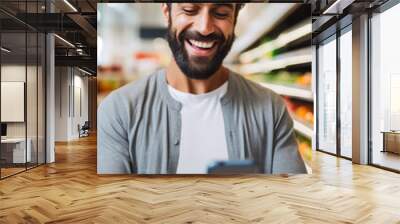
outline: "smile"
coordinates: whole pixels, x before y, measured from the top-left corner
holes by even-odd
[[[210,49],[214,46],[215,42],[216,41],[208,42],[198,41],[191,39],[188,40],[188,41],[191,45],[199,48]]]
[[[217,41],[199,41],[192,39],[186,39],[186,46],[188,50],[191,55],[202,56],[209,56],[214,52]]]

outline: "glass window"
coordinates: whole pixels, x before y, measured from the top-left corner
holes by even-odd
[[[26,98],[27,103],[27,140],[31,149],[30,160],[27,164],[27,167],[30,168],[37,166],[37,152],[38,146],[37,142],[38,122],[37,118],[38,118],[37,108],[38,102],[37,103],[38,93],[37,83],[38,77],[38,66],[37,68],[38,60],[38,34],[35,30],[27,28],[27,100]],[[27,2],[26,11],[28,13],[31,15],[38,12],[38,5],[36,0],[31,2]],[[37,17],[28,17],[33,22],[37,23]]]
[[[371,117],[372,163],[393,169],[400,170],[400,102],[399,98],[400,94],[400,64],[398,59],[398,55],[400,51],[400,45],[398,40],[400,39],[400,33],[397,28],[400,20],[400,3],[393,7],[379,14],[375,14],[371,19],[372,35],[372,52],[371,56],[372,62],[371,85]]]
[[[0,17],[8,22],[6,23],[0,23],[0,42],[1,52],[0,63],[1,73],[0,77],[1,103],[0,107],[1,115],[1,130],[0,159],[0,179],[36,166],[45,162],[45,55],[45,35],[19,21],[0,12]],[[0,3],[1,6],[6,6],[14,9],[16,13],[36,13],[43,12],[44,0],[39,6],[39,1],[26,2],[26,1],[11,2]]]
[[[318,134],[317,132],[318,139],[317,144],[318,149],[324,151],[332,153],[336,153],[336,73],[336,39],[334,35],[329,42],[319,45],[318,50],[318,100]]]
[[[1,176],[5,177],[25,170],[26,163],[30,158],[30,153],[29,142],[26,141],[26,120],[25,116],[26,110],[25,100],[26,88],[26,32],[2,32],[1,37],[1,88],[1,104],[0,108],[1,112],[2,137],[1,142]]]
[[[27,36],[27,79],[26,83],[27,87],[26,101],[27,107],[26,106],[27,114],[27,134],[28,150],[30,147],[30,157],[27,164],[28,169],[37,165],[37,134],[38,122],[37,118],[38,116],[37,109],[38,101],[37,103],[38,93],[37,83],[38,77],[38,70],[37,66],[38,60],[37,54],[38,52],[37,45],[38,38],[37,33],[32,31],[28,31]]]
[[[340,36],[340,148],[341,156],[344,156],[350,158],[352,157],[352,34],[351,29],[347,31]]]

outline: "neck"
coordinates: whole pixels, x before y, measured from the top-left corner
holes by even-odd
[[[166,77],[168,84],[177,90],[193,94],[201,94],[206,93],[218,88],[222,85],[227,81],[229,76],[229,70],[222,66],[212,75],[208,79],[204,80],[200,80],[192,79],[188,78],[185,74],[183,74],[174,60],[172,60],[170,64],[166,70]]]

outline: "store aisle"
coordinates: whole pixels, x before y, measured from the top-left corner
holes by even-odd
[[[148,223],[180,223],[187,222],[237,223],[282,221],[280,223],[329,223],[346,222],[395,223],[400,220],[400,201],[392,199],[400,197],[400,179],[398,174],[367,166],[354,165],[349,161],[318,152],[313,157],[313,174],[286,177],[278,176],[250,176],[210,177],[195,175],[182,177],[172,176],[145,176],[133,177],[125,176],[101,177],[96,174],[96,138],[91,136],[77,141],[57,144],[56,163],[43,166],[9,178],[0,182],[0,222],[6,223],[29,222],[67,222],[74,223],[87,221],[113,223],[118,221]]]

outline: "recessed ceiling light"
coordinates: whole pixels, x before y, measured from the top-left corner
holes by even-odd
[[[75,48],[75,45],[74,45],[70,42],[60,36],[56,34],[53,35],[68,45],[74,48]]]
[[[88,75],[92,76],[93,74],[89,72],[78,67],[78,71],[79,70],[84,73]]]
[[[327,14],[342,14],[344,9],[354,2],[356,0],[337,0],[327,8],[322,14],[326,15]]]
[[[73,11],[78,12],[78,10],[69,2],[67,1],[69,0],[64,0],[64,1]]]
[[[1,51],[3,51],[7,53],[10,53],[12,51],[6,48],[2,47],[1,46]]]

